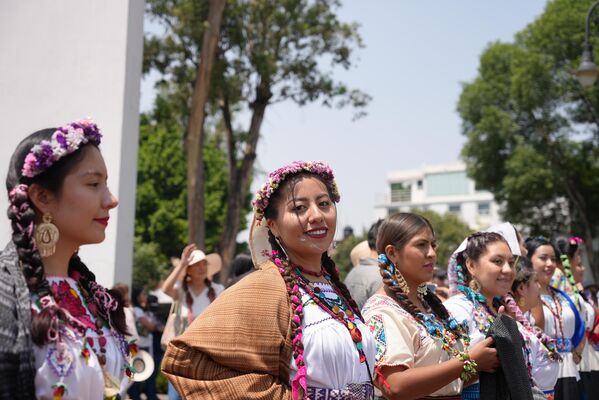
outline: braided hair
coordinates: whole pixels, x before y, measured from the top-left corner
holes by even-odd
[[[85,326],[56,304],[45,274],[41,256],[35,245],[33,235],[36,216],[36,210],[28,195],[28,188],[34,183],[53,193],[60,193],[66,176],[84,159],[90,146],[97,146],[91,142],[81,145],[76,151],[62,157],[40,173],[33,177],[24,176],[22,170],[26,157],[34,146],[45,140],[49,141],[56,129],[52,128],[38,131],[28,136],[18,145],[11,158],[6,183],[10,203],[7,214],[11,222],[12,238],[29,291],[40,299],[41,311],[32,317],[31,338],[38,346],[57,339],[59,321],[66,323],[81,333],[85,332]],[[111,294],[95,282],[95,276],[75,254],[70,260],[68,268],[69,276],[75,278],[93,302],[92,308],[96,309],[99,315],[120,333],[127,334],[124,311],[121,304],[115,301]]]
[[[191,278],[189,274],[186,274],[183,282],[182,287],[185,293],[185,299],[189,310],[193,309],[192,308],[193,302],[193,298],[189,289],[189,282]],[[208,289],[207,296],[211,304],[216,298],[216,293],[214,287],[212,286],[212,282],[207,276],[204,280],[204,283]]]
[[[377,252],[382,256],[379,259],[379,266],[384,285],[392,292],[398,304],[418,321],[422,322],[420,316],[421,312],[402,290],[395,278],[395,266],[389,261],[385,254],[385,248],[390,245],[401,251],[413,237],[424,230],[430,230],[434,237],[434,230],[431,224],[425,217],[412,213],[397,213],[390,216],[383,221],[379,227],[376,243]],[[442,322],[445,328],[452,332],[458,337],[462,337],[462,331],[440,300],[432,291],[427,290],[423,298],[426,304],[437,318]]]
[[[268,239],[272,249],[272,259],[279,271],[285,283],[290,300],[291,314],[291,330],[292,354],[298,370],[292,384],[292,398],[296,398],[299,387],[306,387],[307,383],[306,368],[304,356],[302,320],[304,316],[300,290],[291,263],[276,237],[268,230]],[[278,216],[277,207],[282,199],[282,186],[287,187],[293,194],[295,185],[302,179],[308,177],[315,178],[321,181],[327,189],[329,196],[333,199],[332,188],[317,174],[303,171],[293,174],[289,174],[278,189],[271,195],[269,204],[264,211],[264,217],[271,220],[276,220]],[[348,302],[354,314],[363,320],[358,306],[345,285],[340,279],[337,267],[326,251],[321,255],[321,263],[331,280]]]
[[[563,236],[557,236],[553,241],[554,248],[557,250],[556,255],[558,255],[562,264],[564,269],[564,273],[570,285],[573,292],[577,294],[581,294],[576,281],[573,274],[570,260],[574,257],[579,248],[578,242],[571,240],[567,237]]]

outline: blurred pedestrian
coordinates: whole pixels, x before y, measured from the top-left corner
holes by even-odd
[[[372,224],[367,235],[367,252],[358,258],[358,264],[353,267],[348,274],[344,282],[360,309],[362,309],[368,299],[376,293],[378,289],[382,287],[383,283],[377,258],[376,243],[378,228],[383,220],[381,219]],[[354,263],[355,254],[353,249],[354,257],[350,257]],[[356,247],[361,245],[359,243]]]

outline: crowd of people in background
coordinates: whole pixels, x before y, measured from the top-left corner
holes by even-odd
[[[331,167],[321,162],[297,161],[273,171],[255,196],[249,242],[250,254],[238,254],[230,268],[234,274],[228,282],[216,282],[223,265],[219,254],[208,254],[190,243],[157,288],[132,287],[120,283],[108,290],[96,282],[95,276],[78,255],[78,247],[103,242],[110,211],[119,204],[106,185],[108,173],[99,149],[102,135],[92,120],[78,120],[60,128],[37,131],[19,143],[10,162],[7,181],[12,239],[0,255],[0,398],[80,399],[157,398],[156,379],[161,371],[168,379],[168,398],[363,400],[375,399],[511,399],[592,400],[599,395],[599,316],[597,286],[584,287],[584,250],[590,245],[573,235],[523,237],[510,222],[470,234],[452,254],[446,267],[437,265],[437,237],[434,226],[423,216],[407,212],[393,214],[372,224],[365,242],[355,246],[350,255],[353,267],[344,281],[330,254],[336,231],[339,192]],[[171,300],[168,311],[159,305],[158,298]]]

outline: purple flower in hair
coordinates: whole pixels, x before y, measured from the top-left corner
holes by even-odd
[[[34,146],[25,158],[22,170],[22,175],[31,178],[36,176],[50,167],[55,162],[64,156],[74,152],[80,148],[82,144],[91,142],[99,146],[102,136],[96,124],[89,119],[85,119],[71,123],[59,128],[54,132],[50,141],[45,140]]]

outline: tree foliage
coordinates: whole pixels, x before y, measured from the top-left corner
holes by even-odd
[[[584,21],[589,2],[580,0],[550,0],[541,16],[516,35],[513,43],[491,43],[481,55],[478,75],[474,81],[464,85],[458,106],[463,123],[463,133],[467,139],[462,151],[470,175],[479,186],[491,190],[499,201],[505,205],[504,218],[526,227],[529,232],[551,236],[557,231],[568,231],[584,237],[588,244],[598,235],[599,215],[599,151],[597,145],[599,134],[598,106],[599,102],[598,86],[586,91],[581,88],[572,72],[579,66],[584,34]],[[599,42],[597,35],[593,39],[596,49]],[[592,264],[598,258],[590,253]]]
[[[431,210],[414,210],[414,212],[425,217],[431,224],[434,230],[437,246],[436,250],[437,256],[437,263],[442,269],[446,269],[449,258],[458,247],[464,239],[472,233],[472,229],[456,215],[451,213],[440,214]]]
[[[228,181],[225,223],[219,246],[225,265],[223,272],[226,279],[228,263],[232,258],[236,247],[235,240],[245,214],[243,204],[249,189],[261,127],[267,107],[275,102],[292,101],[301,106],[313,102],[319,102],[325,106],[354,107],[358,118],[371,97],[334,79],[334,70],[339,67],[347,69],[352,65],[353,50],[362,45],[356,24],[340,22],[336,14],[340,6],[340,0],[257,0],[253,1],[229,0],[225,7],[217,53],[212,74],[208,113],[212,124],[222,126],[224,130],[224,146],[228,171]],[[184,127],[188,122],[189,101],[195,80],[208,11],[208,2],[201,0],[148,0],[147,13],[164,30],[164,34],[149,34],[145,40],[144,71],[156,71],[161,77],[157,85],[172,101],[172,109],[178,111],[177,120]],[[250,114],[249,122],[242,123],[242,118]]]
[[[159,95],[152,113],[142,115],[140,127],[140,140],[138,166],[136,217],[135,234],[144,243],[156,243],[161,253],[168,257],[180,255],[182,249],[187,243],[187,229],[188,225],[186,205],[187,195],[185,154],[183,146],[183,130],[173,117],[169,107],[172,103]],[[227,177],[225,156],[221,148],[222,139],[214,132],[208,136],[204,149],[204,167],[206,171],[206,190],[204,198],[206,209],[206,230],[207,234],[205,251],[214,251],[222,233],[225,214],[223,207],[227,200]],[[246,200],[245,212],[250,210]]]

